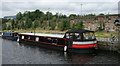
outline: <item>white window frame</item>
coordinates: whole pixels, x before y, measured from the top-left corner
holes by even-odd
[[[39,41],[39,37],[36,37],[35,41]]]
[[[22,36],[22,39],[24,39],[24,36]]]

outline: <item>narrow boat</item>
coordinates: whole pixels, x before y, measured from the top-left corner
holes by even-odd
[[[90,53],[95,51],[97,47],[97,43],[96,38],[94,32],[95,31],[85,30],[81,29],[83,30],[71,30],[66,32],[65,35],[52,34],[48,34],[34,33],[20,33],[19,36],[18,40],[16,41],[20,42],[33,45],[39,45],[43,47],[55,49],[57,49],[67,52],[65,51],[69,52],[84,53]]]
[[[6,33],[8,32],[3,32],[2,34],[2,38],[5,39],[14,40],[12,41],[17,41],[18,37],[19,37],[17,32],[10,32]]]

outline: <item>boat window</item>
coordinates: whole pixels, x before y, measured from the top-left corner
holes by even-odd
[[[76,40],[80,40],[81,39],[81,35],[79,33],[75,33],[75,38]]]
[[[65,45],[65,40],[63,39],[58,39],[57,42],[58,45]]]
[[[52,43],[53,41],[53,44],[57,44],[57,39],[53,39]]]
[[[24,36],[22,36],[22,39],[24,39]]]
[[[70,38],[72,38],[74,34],[75,33],[70,33]]]
[[[30,40],[35,40],[34,36],[30,36]]]
[[[48,40],[44,37],[40,37],[39,40],[39,41],[43,42],[46,42]]]
[[[30,36],[28,36],[28,39],[30,39]]]
[[[39,41],[39,37],[36,37],[35,41]]]
[[[28,39],[28,37],[29,36],[25,35],[24,39]]]
[[[46,42],[51,43],[52,43],[53,38],[52,40],[52,38],[47,38]]]
[[[91,39],[95,39],[95,37],[94,33],[90,32],[86,32],[88,33],[83,33],[83,38],[86,40]]]
[[[70,38],[72,38],[74,40],[81,40],[81,34],[77,33],[70,33]]]
[[[66,33],[66,38],[69,38],[69,33]]]

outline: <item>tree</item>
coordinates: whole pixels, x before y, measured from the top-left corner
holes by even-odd
[[[26,18],[25,23],[26,21],[25,26],[26,28],[24,29],[28,28],[31,28],[32,26],[32,20],[28,18]]]
[[[16,20],[14,24],[14,28],[17,28],[18,24],[18,20]]]
[[[66,27],[65,29],[70,29],[70,21],[68,20],[65,21]]]
[[[62,22],[58,24],[58,26],[61,31],[65,30],[70,29],[70,22],[67,20],[63,20]]]
[[[101,13],[97,16],[105,16],[103,15],[105,14]]]
[[[9,26],[8,24],[7,30],[10,30],[11,28],[10,24]]]
[[[2,18],[2,24],[4,24],[10,20],[8,19],[6,19]]]
[[[5,23],[2,28],[4,30],[6,30],[7,25]]]
[[[16,15],[16,19],[19,20],[22,18],[22,13],[20,12]]]
[[[75,26],[77,25],[73,24],[71,29],[74,30],[75,30]]]
[[[49,12],[46,12],[46,14],[47,20],[48,20],[52,19],[52,15],[53,16],[51,12],[47,11]]]
[[[52,21],[55,22],[56,22],[56,17],[52,17]]]
[[[25,29],[25,25],[23,21],[20,26],[20,28]]]
[[[103,30],[105,30],[105,23],[103,21]]]
[[[87,17],[96,16],[95,14],[86,14],[88,15],[84,15],[83,17]]]
[[[100,31],[105,30],[105,23],[100,21],[100,27],[98,27],[99,32]]]
[[[56,25],[56,23],[54,22],[49,22],[50,29],[53,30],[55,29]]]
[[[34,15],[35,19],[38,19],[42,17],[43,15],[44,17],[44,13],[41,11],[37,9],[34,11],[35,17]]]
[[[32,27],[36,28],[40,25],[39,24],[37,20],[34,21],[34,26]]]
[[[77,30],[84,29],[84,26],[82,21],[76,24],[76,28],[75,29]]]
[[[70,13],[69,18],[75,18],[76,16],[76,14],[71,14]]]
[[[11,24],[12,27],[10,28],[14,29],[15,27],[15,23],[14,18],[11,23]]]

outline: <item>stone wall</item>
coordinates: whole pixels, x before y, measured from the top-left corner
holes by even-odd
[[[100,16],[92,17],[94,16],[90,17],[76,18],[70,20],[72,26],[73,23],[77,23],[78,22],[83,21],[83,22],[85,26],[84,25],[85,29],[92,30],[94,31],[98,29],[97,27],[101,26],[100,25],[100,21],[104,23],[105,25],[105,30],[107,31],[111,31],[115,32],[116,28],[115,24],[114,26],[114,22],[116,19],[120,20],[120,17],[117,16],[120,14],[115,14],[111,15]]]
[[[116,51],[120,53],[120,43],[114,43],[102,41],[98,41],[98,49],[103,50]]]

